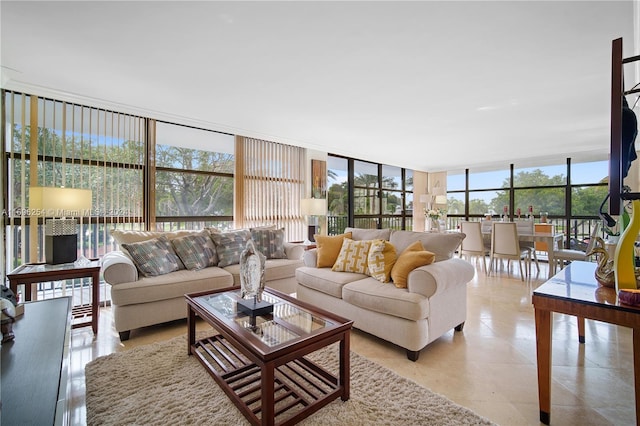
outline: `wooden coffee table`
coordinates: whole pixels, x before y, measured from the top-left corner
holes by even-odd
[[[256,317],[254,328],[248,316],[237,311],[236,304],[240,296],[239,287],[217,291],[185,295],[188,307],[188,351],[190,355],[195,355],[206,369],[250,422],[255,425],[293,425],[339,397],[344,401],[349,399],[350,362],[349,337],[353,322],[314,307],[271,289],[265,289],[263,300],[274,303],[273,314]],[[337,376],[315,364],[304,356],[339,341],[339,362]],[[219,334],[198,340],[195,333],[196,316],[200,317],[215,328]]]

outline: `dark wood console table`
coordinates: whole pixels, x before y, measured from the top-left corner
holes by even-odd
[[[90,321],[73,322],[73,328],[91,325],[94,334],[98,332],[100,268],[100,261],[95,259],[85,266],[78,266],[73,263],[57,264],[53,265],[44,263],[28,263],[20,266],[7,275],[12,290],[17,296],[19,285],[25,285],[23,301],[31,301],[31,296],[29,284],[78,278],[92,278],[92,303],[77,306],[73,306],[72,314],[74,320],[91,317]]]
[[[1,387],[0,392],[2,399],[2,424],[11,425],[52,425],[69,424],[68,402],[70,394],[69,363],[71,316],[71,297],[63,297],[34,302],[25,303],[25,313],[14,323],[15,341],[2,344],[1,351]]]
[[[535,311],[536,340],[540,421],[545,424],[550,424],[551,392],[552,312],[576,316],[578,320],[580,341],[584,343],[584,318],[625,326],[633,329],[633,345],[636,417],[636,424],[640,425],[640,308],[619,303],[614,289],[598,286],[594,274],[597,264],[589,262],[575,261],[534,291],[532,299]]]

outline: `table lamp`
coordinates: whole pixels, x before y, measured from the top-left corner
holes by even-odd
[[[45,221],[45,259],[47,264],[57,264],[75,262],[77,258],[78,245],[77,228],[77,219],[68,219],[67,216],[84,216],[86,211],[92,208],[92,191],[86,189],[47,187],[34,186],[29,188],[29,207],[32,212],[39,213],[33,215],[48,217]]]
[[[425,209],[427,210],[431,209],[431,203],[433,199],[432,195],[428,193],[426,194],[421,194],[419,198],[419,201],[424,204],[425,204]]]
[[[304,215],[309,216],[308,233],[308,240],[315,243],[314,234],[318,233],[318,216],[324,216],[327,212],[327,200],[320,198],[309,198],[305,199],[301,199],[301,213]]]
[[[435,198],[435,204],[438,205],[446,205],[447,203],[447,199],[446,195],[436,195]]]

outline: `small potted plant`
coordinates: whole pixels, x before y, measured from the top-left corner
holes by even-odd
[[[620,232],[615,228],[610,228],[604,225],[603,230],[607,236],[606,238],[609,243],[613,244],[617,244],[618,241],[620,236]]]

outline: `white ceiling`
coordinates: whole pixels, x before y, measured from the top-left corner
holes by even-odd
[[[238,134],[302,146],[312,149],[425,171],[459,170],[465,168],[507,167],[512,162],[522,166],[563,162],[567,155],[577,159],[606,158],[609,143],[610,61],[612,39],[623,37],[625,58],[638,54],[640,47],[640,1],[446,2],[182,2],[176,1],[106,2],[0,1],[2,87]],[[640,68],[626,66],[627,88],[640,81]]]

